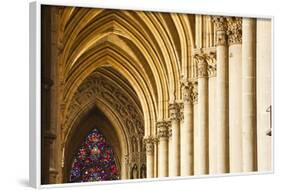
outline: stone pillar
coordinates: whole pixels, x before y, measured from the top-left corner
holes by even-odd
[[[44,180],[48,180],[48,184],[56,183],[56,178],[58,173],[55,169],[54,160],[54,142],[57,136],[50,131],[46,131],[44,135],[44,150],[46,155],[44,155],[50,159],[45,159],[49,162],[47,162],[45,168],[46,166],[46,171],[42,171],[47,173],[48,178]],[[42,164],[44,164],[43,162]]]
[[[242,25],[242,42],[243,40],[242,49],[242,109],[242,131],[243,137],[242,135],[243,149],[243,171],[246,172],[254,171],[257,169],[256,156],[256,110],[256,19],[250,18],[243,18]]]
[[[215,51],[214,51],[213,55],[213,60],[209,62],[208,63],[208,73],[209,79],[208,84],[209,90],[208,94],[209,98],[208,97],[209,107],[208,105],[209,111],[208,109],[209,115],[209,174],[216,174],[217,168],[217,154],[216,149],[217,151],[217,142],[216,144],[217,139],[216,132],[217,132],[216,119],[216,64]]]
[[[172,166],[172,161],[173,163],[172,156],[172,129],[171,124],[168,128],[168,163],[169,161],[168,168],[168,176],[171,176],[172,170],[173,169]]]
[[[146,146],[146,163],[147,171],[146,169],[147,175],[146,173],[148,179],[149,178],[153,178],[154,176],[154,139],[151,137],[149,137],[144,139],[144,142]]]
[[[193,161],[194,157],[193,144],[194,146],[193,137],[193,130],[194,126],[193,117],[193,103],[198,96],[198,94],[195,87],[195,82],[183,82],[182,84],[183,100],[183,124],[181,127],[181,154],[180,152],[181,158],[180,157],[181,163],[181,176],[186,176],[195,174],[194,173],[194,163]]]
[[[272,19],[257,19],[257,81],[257,130],[258,164],[258,171],[272,171],[272,136],[268,135],[271,133],[272,117],[271,119],[272,109],[272,54]]]
[[[196,136],[198,147],[199,154],[197,160],[198,158],[198,170],[195,174],[197,175],[208,174],[208,162],[209,158],[208,151],[208,63],[207,63],[204,55],[198,55],[198,54],[193,57],[197,60],[198,64],[198,136]]]
[[[121,179],[124,180],[129,179],[129,167],[128,169],[129,163],[129,155],[122,155],[121,160],[122,158],[121,169]]]
[[[56,168],[55,159],[56,159],[55,154],[56,156],[55,149],[55,144],[56,146],[55,142],[52,142],[50,146],[50,159],[51,157],[50,161],[49,174],[49,182],[50,184],[54,184],[58,182],[57,181],[58,172]]]
[[[213,21],[215,24],[216,32],[217,40],[216,38],[217,60],[217,73],[216,90],[217,88],[216,95],[216,104],[217,108],[216,112],[217,132],[217,173],[225,173],[229,171],[228,142],[228,131],[229,127],[228,112],[228,57],[227,38],[226,33],[227,25],[225,17],[213,17]]]
[[[162,121],[157,123],[157,131],[159,142],[158,141],[159,153],[159,162],[158,160],[159,177],[167,177],[168,175],[168,137],[168,130],[170,123],[169,121]]]
[[[178,103],[174,103],[169,105],[170,118],[171,122],[171,133],[172,131],[171,138],[171,149],[169,149],[169,153],[171,154],[171,159],[169,162],[169,176],[179,176],[180,174],[180,108]]]
[[[227,20],[228,27],[227,29],[229,49],[229,168],[230,172],[242,172],[242,114],[241,116],[242,110],[242,63],[241,65],[242,57],[242,18],[234,17],[228,17]]]
[[[154,175],[155,179],[157,177],[159,177],[159,168],[158,170],[159,166],[158,168],[159,164],[159,145],[158,147],[159,139],[156,137],[155,136],[153,140],[154,146]]]

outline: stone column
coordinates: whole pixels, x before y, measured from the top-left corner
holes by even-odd
[[[169,105],[170,118],[171,122],[171,133],[172,131],[171,138],[172,142],[171,143],[171,148],[169,151],[171,155],[171,159],[169,162],[169,176],[179,176],[180,174],[180,108],[178,103],[174,103]]]
[[[242,63],[241,65],[242,57],[242,18],[236,17],[228,17],[227,20],[228,27],[227,29],[229,49],[229,168],[230,172],[242,172],[242,114],[241,116],[242,110]]]
[[[208,174],[208,162],[209,158],[208,151],[208,63],[206,62],[205,55],[198,55],[198,54],[193,57],[197,60],[198,64],[198,136],[196,136],[196,138],[198,146],[199,155],[198,156],[198,171],[194,174],[200,175],[204,174]]]
[[[168,128],[168,163],[169,161],[168,168],[168,176],[171,176],[172,170],[173,169],[172,166],[172,161],[173,163],[172,156],[172,131],[171,124]]]
[[[257,73],[256,75],[257,79],[257,128],[258,166],[258,171],[271,171],[272,169],[272,136],[268,135],[271,133],[272,122],[271,119],[272,109],[271,105],[272,105],[272,19],[258,19],[257,22]]]
[[[243,18],[242,25],[242,42],[243,40],[242,49],[242,93],[243,91],[242,98],[242,131],[243,137],[242,135],[243,149],[243,171],[246,172],[254,171],[257,169],[256,164],[257,166],[256,159],[256,19],[250,18]]]
[[[181,159],[180,157],[181,163],[181,176],[186,176],[195,174],[194,173],[194,164],[193,160],[194,156],[193,145],[194,145],[193,138],[193,130],[194,126],[193,119],[193,103],[196,98],[197,98],[198,94],[195,87],[195,82],[183,82],[182,84],[183,100],[183,104],[184,108],[183,113],[183,124],[181,128]]]
[[[144,142],[146,146],[146,158],[147,178],[153,178],[154,176],[154,139],[151,137],[149,137],[144,139]]]
[[[154,145],[154,175],[155,179],[157,177],[159,177],[159,168],[158,170],[159,166],[158,168],[159,164],[159,147],[158,145],[159,141],[158,137],[154,137],[153,141]]]
[[[225,17],[213,17],[213,21],[215,24],[216,32],[217,40],[216,38],[217,61],[217,66],[216,97],[217,101],[216,102],[217,110],[216,108],[217,136],[217,173],[225,173],[229,171],[228,144],[228,132],[229,128],[228,111],[228,57],[227,38],[226,33],[227,25]]]
[[[208,109],[209,115],[209,174],[216,174],[217,168],[217,151],[216,153],[217,145],[217,138],[216,133],[217,135],[216,124],[216,60],[215,55],[216,55],[215,51],[211,54],[213,55],[213,59],[211,59],[208,63],[208,74],[209,78],[208,85],[209,89],[208,94],[209,98],[208,99],[209,107],[208,105],[209,111]]]
[[[158,141],[159,151],[159,160],[158,165],[159,173],[159,177],[167,177],[168,175],[168,137],[168,130],[170,123],[169,121],[162,121],[157,123],[158,136],[159,142]]]
[[[44,180],[48,180],[47,184],[48,183],[51,184],[56,182],[57,171],[55,170],[54,163],[54,142],[57,136],[50,131],[46,131],[43,138],[44,138],[44,150],[46,155],[44,156],[49,157],[49,158],[48,162],[46,164],[46,171],[42,171],[47,173],[48,178]],[[44,164],[43,162],[42,164]]]
[[[128,169],[129,163],[129,155],[122,155],[121,160],[122,160],[121,167],[121,179],[124,180],[129,179],[128,175],[129,176],[130,176],[129,173],[129,167]]]

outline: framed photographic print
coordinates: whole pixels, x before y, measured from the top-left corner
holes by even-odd
[[[273,169],[272,92],[273,83],[272,78],[272,29],[273,21],[271,17],[263,18],[245,17],[241,15],[224,15],[196,13],[124,9],[107,6],[83,5],[67,3],[51,3],[38,1],[30,4],[30,100],[31,104],[30,133],[30,179],[32,186],[100,184],[121,182],[174,179],[196,177],[220,176],[238,174],[271,173]]]

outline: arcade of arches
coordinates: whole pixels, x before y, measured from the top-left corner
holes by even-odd
[[[69,7],[42,6],[41,26],[42,94],[41,98],[42,168],[41,176],[43,184],[122,179],[150,178],[177,176],[204,175],[272,170],[271,103],[272,105],[271,20],[262,19],[170,13],[165,13]]]

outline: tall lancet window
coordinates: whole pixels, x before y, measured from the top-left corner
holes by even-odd
[[[96,129],[93,129],[89,134],[78,151],[74,159],[70,173],[70,179],[69,177],[70,182],[85,182],[96,181],[115,180],[119,179],[119,174],[115,159],[114,158],[112,147],[107,143],[103,135]]]

